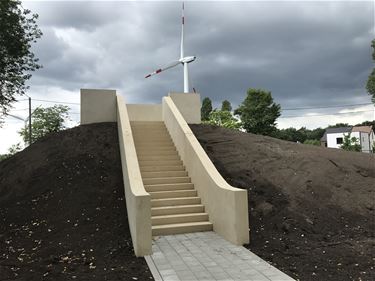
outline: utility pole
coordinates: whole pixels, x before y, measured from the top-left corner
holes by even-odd
[[[31,145],[32,141],[32,131],[31,116],[32,112],[31,114],[31,97],[27,98],[29,99],[29,146]]]

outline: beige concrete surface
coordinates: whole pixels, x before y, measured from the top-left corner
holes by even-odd
[[[130,121],[162,121],[162,105],[160,104],[127,104],[128,115]]]
[[[134,251],[136,256],[143,256],[151,254],[152,246],[151,241],[152,237],[151,220],[151,196],[146,191],[143,184],[134,142],[126,104],[121,96],[117,96],[117,113],[118,131],[122,168],[127,210],[129,226],[132,238]]]
[[[214,231],[222,236],[229,241],[237,245],[241,245],[249,242],[248,206],[247,191],[230,186],[220,175],[192,132],[171,97],[163,97],[163,120],[187,170],[202,202],[205,207],[210,219],[214,226]]]
[[[175,105],[178,109],[185,120],[187,124],[200,124],[201,122],[201,111],[200,94],[192,93],[169,93],[169,97],[171,98]]]
[[[167,129],[163,121],[155,122],[143,122],[133,121],[131,124],[134,140],[144,186],[146,190],[151,196],[151,209],[152,235],[164,235],[176,233],[186,233],[198,231],[207,231],[213,229],[213,225],[209,221],[208,214],[203,212],[198,213],[195,211],[205,211],[201,208],[192,210],[191,206],[201,206],[201,201],[189,178],[188,173],[184,168]],[[167,151],[159,149],[164,146],[168,147]],[[152,166],[153,171],[144,170]],[[170,168],[178,166],[178,170]],[[161,167],[169,167],[166,170]]]
[[[80,89],[81,103],[80,124],[86,124],[102,122],[117,122],[116,103],[116,90],[91,89]]]

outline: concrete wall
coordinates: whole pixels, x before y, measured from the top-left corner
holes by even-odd
[[[201,146],[176,106],[171,97],[163,97],[163,119],[167,128],[180,155],[195,187],[209,215],[210,220],[214,226],[214,231],[222,236],[229,241],[237,245],[241,245],[249,242],[248,203],[247,191],[230,186],[222,177],[216,169]]]
[[[125,191],[126,203],[128,219],[135,255],[139,257],[140,256],[150,255],[152,252],[151,208],[151,199],[149,193],[146,192],[144,188],[133,139],[127,108],[123,99],[121,96],[117,96],[117,115],[119,142],[124,185]]]
[[[162,121],[162,105],[160,104],[126,104],[130,121]]]
[[[170,93],[169,96],[172,100],[188,124],[200,124],[201,122],[201,109],[200,96],[199,94],[187,93],[189,94],[181,93]]]
[[[81,105],[80,124],[86,124],[102,122],[116,122],[117,118],[116,111],[116,90],[87,89],[80,89],[81,99]]]

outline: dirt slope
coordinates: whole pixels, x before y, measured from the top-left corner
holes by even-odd
[[[119,154],[116,123],[102,123],[78,127],[48,136],[7,160],[0,162],[0,280],[137,280],[148,280],[153,279],[144,260],[134,257],[127,219]]]
[[[375,228],[375,160],[374,155],[336,150],[293,143],[206,125],[191,125],[192,130],[219,171],[231,185],[249,190],[249,213],[251,242],[247,247],[288,274],[301,280],[375,280],[374,236]]]

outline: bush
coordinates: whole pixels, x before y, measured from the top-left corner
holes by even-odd
[[[318,146],[320,146],[320,141],[315,139],[308,139],[304,141],[303,144],[313,145]]]

